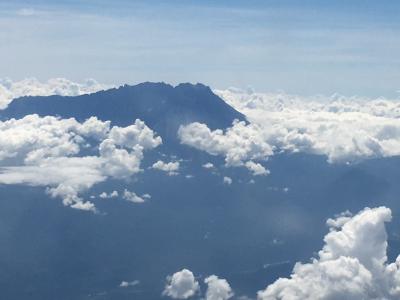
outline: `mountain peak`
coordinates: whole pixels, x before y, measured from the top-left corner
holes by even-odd
[[[73,117],[82,122],[93,115],[102,120],[110,120],[114,125],[125,126],[131,124],[136,119],[140,119],[160,134],[166,140],[176,141],[176,133],[180,125],[195,122],[205,123],[212,129],[229,127],[234,119],[245,120],[243,115],[224,102],[221,98],[214,94],[208,86],[201,84],[182,83],[175,86],[162,82],[146,82],[135,85],[127,85],[87,95],[69,97],[61,96],[31,97],[25,97],[14,100],[6,109],[0,112],[0,119],[17,118],[34,113],[42,116],[51,115],[67,118]]]

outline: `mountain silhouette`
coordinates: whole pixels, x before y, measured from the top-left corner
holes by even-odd
[[[151,128],[161,135],[166,144],[177,142],[177,131],[180,125],[195,122],[205,123],[212,129],[229,127],[234,119],[245,120],[243,115],[224,102],[221,98],[214,94],[210,88],[202,84],[183,83],[174,87],[165,83],[156,83],[146,82],[133,86],[125,85],[120,87],[85,95],[69,97],[63,96],[29,96],[16,99],[4,110],[0,112],[0,118],[3,120],[11,118],[21,118],[26,115],[31,114],[59,116],[63,118],[73,117],[79,121],[83,121],[92,116],[96,116],[102,120],[110,120],[113,125],[126,126],[132,124],[134,120],[138,118],[142,120]]]

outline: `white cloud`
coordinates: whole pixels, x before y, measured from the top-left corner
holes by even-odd
[[[374,100],[355,97],[346,97],[335,95],[331,97],[302,97],[285,94],[273,94],[249,93],[235,89],[216,92],[226,100],[226,102],[245,114],[249,121],[260,126],[266,142],[278,150],[309,153],[326,155],[329,162],[350,162],[368,158],[393,156],[400,155],[400,102],[396,100],[391,100],[380,98]]]
[[[109,138],[117,145],[129,148],[134,148],[138,146],[138,145],[146,149],[155,148],[162,143],[161,137],[154,137],[154,133],[144,122],[140,120],[136,120],[134,124],[126,127],[122,127],[116,126],[112,127],[109,133]]]
[[[261,165],[261,164],[253,162],[254,161],[247,161],[245,164],[246,168],[248,168],[255,176],[262,175],[268,175],[270,172]]]
[[[104,122],[100,121],[94,116],[83,123],[79,123],[74,119],[60,119],[50,116],[44,117],[40,117],[36,115],[29,115],[21,119],[11,119],[0,123],[0,160],[13,157],[24,156],[25,162],[30,163],[49,157],[58,157],[77,154],[84,145],[84,138],[91,137],[100,140],[105,138],[110,126],[110,122]]]
[[[145,199],[143,198],[148,198],[149,195],[145,193],[146,197],[142,197],[139,196],[135,193],[126,189],[125,189],[123,193],[123,199],[130,202],[137,203],[144,203],[145,201]]]
[[[178,135],[182,143],[207,152],[212,155],[224,155],[227,166],[241,166],[244,162],[249,160],[264,159],[273,154],[271,146],[266,142],[264,140],[257,125],[246,125],[245,122],[241,122],[235,121],[232,127],[228,128],[225,132],[219,129],[212,131],[207,127],[207,125],[196,122],[185,126],[181,126],[178,131]]]
[[[79,194],[89,189],[95,184],[103,181],[110,177],[127,179],[141,171],[140,166],[144,151],[155,147],[162,143],[160,138],[140,120],[136,120],[134,124],[125,128],[115,127],[110,128],[110,121],[103,122],[93,117],[82,123],[78,122],[74,119],[62,119],[50,116],[42,117],[35,115],[30,115],[18,120],[12,119],[0,123],[0,184],[26,184],[36,186],[46,186],[49,194],[53,197],[61,197],[64,204],[78,209],[95,210],[93,203],[84,201]],[[88,151],[92,154],[85,156],[81,155],[82,150]],[[92,145],[87,141],[91,141]]]
[[[214,168],[214,165],[210,162],[206,163],[201,166],[206,169],[210,169]]]
[[[182,143],[207,152],[211,154],[225,156],[226,166],[241,166],[250,161],[265,160],[274,153],[287,152],[301,152],[326,156],[329,162],[350,163],[365,159],[400,155],[400,101],[381,99],[370,100],[354,97],[343,97],[335,95],[329,98],[318,97],[310,98],[301,97],[284,94],[263,94],[243,91],[235,89],[221,91],[216,91],[225,101],[239,111],[245,114],[250,124],[235,121],[227,130],[210,130],[205,124],[197,123],[189,124],[180,128],[178,134]]]
[[[339,215],[336,219],[330,219],[327,223],[331,230],[324,238],[325,243],[317,258],[312,259],[311,263],[296,263],[290,278],[281,278],[258,293],[258,299],[263,300],[283,299],[281,300],[312,299],[400,299],[400,256],[392,263],[387,263],[387,236],[384,223],[391,221],[391,210],[385,207],[371,208],[366,208],[354,216],[347,213]]]
[[[145,199],[151,199],[151,195],[147,193],[145,195],[144,193],[141,197]]]
[[[232,298],[234,294],[229,284],[225,279],[219,279],[216,275],[212,275],[208,277],[203,281],[207,284],[207,289],[206,293],[205,300],[226,300]]]
[[[126,288],[136,286],[140,284],[140,281],[139,280],[136,280],[132,281],[122,281],[119,286],[119,287],[124,288]]]
[[[110,193],[103,192],[100,194],[99,195],[100,198],[104,199],[115,198],[119,196],[119,195],[118,191],[115,190]]]
[[[170,162],[166,163],[160,160],[159,160],[152,165],[152,168],[155,169],[163,171],[168,173],[168,175],[177,175],[180,167],[180,163],[178,161],[174,162]]]
[[[184,269],[175,273],[171,276],[167,276],[167,283],[163,292],[163,296],[168,296],[174,299],[187,299],[195,295],[199,290],[199,284],[190,270]]]
[[[224,176],[223,179],[223,183],[229,185],[231,185],[233,181],[232,180],[230,177],[226,176]]]
[[[13,99],[24,96],[46,96],[53,95],[74,96],[91,93],[110,88],[113,86],[100,84],[92,79],[88,79],[82,83],[76,83],[63,78],[53,78],[45,82],[41,82],[34,78],[29,78],[19,81],[13,81],[9,79],[0,79],[0,109],[4,109]],[[29,16],[34,15],[36,11],[29,9],[22,9],[16,13],[22,16]]]

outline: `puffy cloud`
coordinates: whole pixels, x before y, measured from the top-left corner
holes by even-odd
[[[248,168],[255,176],[260,175],[268,175],[270,172],[261,165],[261,164],[253,162],[254,161],[249,161],[245,163],[246,168]]]
[[[119,196],[119,195],[118,191],[114,190],[113,192],[107,194],[106,192],[103,192],[98,196],[103,199],[115,198]]]
[[[162,143],[161,137],[155,137],[153,132],[150,128],[146,126],[144,122],[138,119],[137,119],[134,124],[126,127],[115,126],[110,130],[109,134],[109,138],[117,145],[129,148],[133,148],[139,145],[145,149],[150,149],[156,147]]]
[[[122,281],[119,286],[119,287],[124,288],[126,288],[136,286],[140,284],[140,281],[139,280],[135,280],[133,281],[129,281],[131,282],[126,281]]]
[[[141,197],[144,199],[151,199],[151,195],[147,193],[143,194]]]
[[[190,270],[184,269],[180,271],[175,273],[171,276],[167,276],[167,284],[163,292],[163,296],[168,296],[175,299],[186,299],[191,297],[195,295],[200,292],[200,288],[199,284]],[[208,286],[207,287],[204,300],[226,300],[232,298],[234,294],[228,282],[224,279],[222,279],[215,275],[211,275],[204,279],[204,283]]]
[[[204,280],[208,287],[207,288],[205,299],[208,300],[226,300],[232,298],[234,294],[229,284],[225,279],[221,279],[216,276],[217,275],[211,275]]]
[[[334,219],[329,219],[327,223],[330,229],[324,240],[325,244],[319,252],[318,257],[313,259],[310,263],[297,263],[290,278],[281,278],[258,293],[258,300],[279,299],[285,300],[308,299],[400,299],[400,255],[394,263],[387,263],[387,236],[384,223],[391,221],[391,210],[385,207],[371,208],[366,208],[353,217],[347,212],[338,216]]]
[[[93,117],[82,123],[78,122],[74,119],[62,119],[50,116],[42,117],[35,115],[29,115],[19,120],[11,119],[0,123],[0,184],[26,184],[36,186],[46,186],[48,194],[54,197],[62,197],[64,205],[79,209],[95,211],[93,203],[84,201],[78,194],[91,188],[94,184],[104,181],[109,177],[118,178],[127,178],[141,171],[140,166],[144,151],[158,146],[162,142],[160,138],[140,120],[136,120],[134,124],[125,128],[115,127],[110,128],[110,121],[103,122]],[[86,156],[81,155],[83,149],[85,150]]]
[[[233,181],[230,177],[226,176],[224,177],[223,178],[223,182],[224,184],[231,185]]]
[[[335,95],[331,97],[302,97],[285,94],[272,94],[250,93],[235,89],[216,92],[229,104],[246,115],[251,124],[258,124],[265,141],[273,147],[275,151],[283,151],[302,152],[326,155],[329,162],[350,162],[368,158],[393,156],[400,154],[400,105],[399,101],[380,98],[374,100],[355,97],[346,97]]]
[[[211,163],[209,162],[202,165],[202,167],[206,169],[210,169],[214,168],[214,165]]]
[[[0,79],[0,109],[4,109],[13,99],[24,96],[44,96],[53,95],[74,96],[92,93],[113,87],[112,86],[100,84],[92,79],[88,79],[82,83],[76,83],[63,78],[56,78],[50,79],[46,82],[41,82],[34,78],[30,78],[15,82],[9,79]],[[28,9],[21,9],[18,14],[25,16],[31,15],[35,13],[35,11]]]
[[[234,121],[233,126],[224,131],[219,129],[212,131],[207,127],[207,125],[196,122],[185,126],[181,126],[178,131],[178,135],[182,143],[207,152],[212,155],[224,155],[227,166],[241,166],[245,161],[259,159],[264,159],[273,154],[273,150],[260,133],[262,132],[257,125],[252,124],[248,125],[244,122]]]
[[[149,198],[150,195],[146,194],[145,195],[141,197],[139,196],[135,193],[126,189],[125,189],[122,196],[124,200],[135,203],[141,203],[145,202],[145,199],[143,198]]]
[[[179,170],[180,164],[178,161],[174,162],[170,162],[166,163],[160,160],[156,162],[152,165],[153,170],[154,169],[157,169],[168,173],[168,175],[177,175]]]
[[[105,174],[111,177],[117,178],[121,179],[130,177],[133,174],[137,173],[141,171],[140,166],[141,161],[143,158],[143,149],[139,146],[134,148],[130,151],[126,149],[118,147],[111,139],[105,139],[99,146],[99,153],[101,158],[103,158],[103,169]]]
[[[385,157],[400,155],[400,101],[381,99],[372,100],[353,97],[343,97],[335,95],[329,98],[320,97],[308,98],[282,94],[263,94],[243,91],[235,89],[216,91],[225,101],[239,111],[245,114],[250,124],[235,121],[227,130],[210,130],[205,124],[197,123],[189,124],[180,128],[178,134],[182,143],[207,152],[211,154],[225,156],[226,166],[241,166],[250,161],[265,160],[274,153],[287,152],[300,152],[321,155],[325,155],[330,163],[339,162],[339,163],[356,162],[363,159]]]
[[[105,122],[99,121],[95,116],[81,124],[74,119],[59,119],[51,116],[43,117],[36,115],[29,115],[21,119],[11,119],[0,123],[0,161],[12,157],[24,156],[25,162],[30,163],[49,157],[59,157],[73,155],[77,154],[84,145],[85,138],[89,137],[98,140],[105,138],[110,126],[110,122]]]
[[[171,276],[167,276],[167,283],[163,292],[163,296],[168,296],[174,299],[186,299],[191,297],[195,295],[199,290],[199,284],[190,270],[184,269],[175,273]]]

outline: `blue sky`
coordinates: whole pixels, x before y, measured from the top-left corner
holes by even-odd
[[[398,97],[400,70],[400,23],[398,19],[400,3],[395,1],[300,1],[278,1],[83,1],[38,1],[0,1],[0,53],[1,59],[0,78],[8,77],[17,80],[28,77],[36,77],[42,80],[54,77],[64,77],[74,80],[93,78],[106,83],[135,83],[145,81],[188,82],[202,82],[215,88],[240,87],[251,86],[259,91],[284,91],[303,95],[340,93],[350,95]]]

